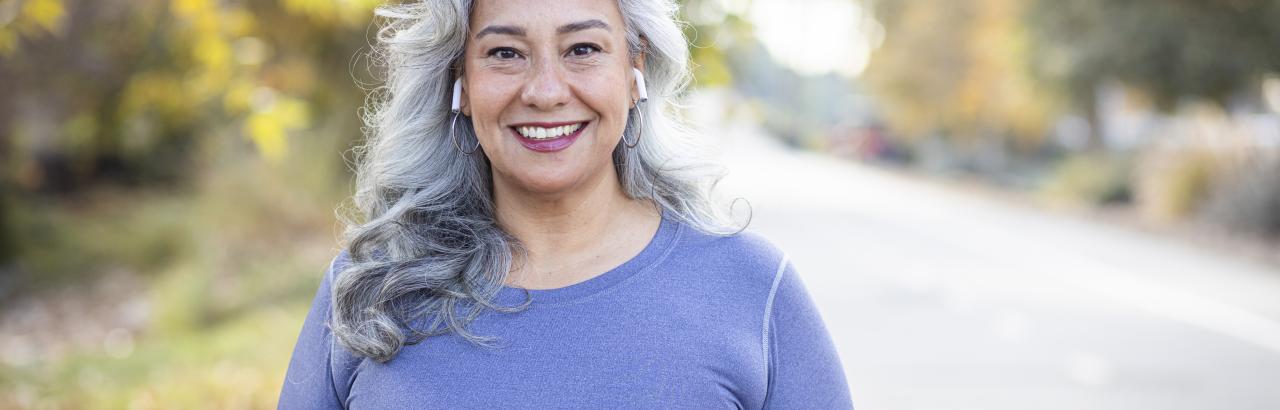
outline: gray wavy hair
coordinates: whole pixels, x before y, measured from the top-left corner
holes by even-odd
[[[481,149],[470,156],[456,149],[450,134],[450,88],[457,72],[467,35],[472,0],[426,0],[379,7],[374,14],[386,20],[377,32],[377,46],[369,53],[371,63],[385,70],[385,82],[371,90],[363,114],[365,143],[353,149],[356,175],[355,210],[343,216],[349,261],[337,274],[333,287],[330,327],[338,342],[355,354],[384,362],[395,356],[403,346],[450,331],[475,344],[493,347],[494,338],[470,333],[465,327],[487,308],[508,314],[526,309],[531,303],[527,289],[524,304],[510,308],[492,303],[517,256],[525,253],[520,243],[496,224],[489,164]],[[629,120],[624,132],[625,140],[641,139],[633,149],[620,142],[612,154],[621,184],[629,198],[652,200],[677,219],[701,231],[721,235],[736,233],[729,215],[714,202],[711,191],[724,174],[723,168],[699,160],[693,134],[680,124],[674,102],[690,83],[688,46],[676,18],[677,7],[671,0],[618,0],[632,57],[644,53],[648,101],[639,107],[644,121]],[[459,118],[459,141],[468,146],[476,141],[469,119]]]

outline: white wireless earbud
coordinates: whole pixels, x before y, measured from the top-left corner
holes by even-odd
[[[461,96],[462,86],[461,79],[459,78],[454,81],[452,92],[452,101],[451,108],[452,112],[456,113],[460,111],[461,101]]]
[[[633,68],[639,95],[639,102],[643,102],[647,101],[647,92],[643,76],[641,71],[637,68]]]

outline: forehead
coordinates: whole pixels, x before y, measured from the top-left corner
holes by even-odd
[[[621,35],[623,24],[622,17],[616,0],[476,0],[470,16],[470,31],[474,33],[490,25],[499,25],[520,27],[535,31],[545,28],[553,29],[571,23],[594,19],[608,23],[610,31]]]

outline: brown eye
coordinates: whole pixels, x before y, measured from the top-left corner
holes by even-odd
[[[591,55],[592,53],[599,52],[600,48],[592,44],[582,43],[573,46],[570,51],[570,55],[578,57],[582,57]]]
[[[519,55],[514,49],[506,47],[501,47],[490,50],[488,53],[489,56],[498,58],[499,59],[511,59],[518,58]]]

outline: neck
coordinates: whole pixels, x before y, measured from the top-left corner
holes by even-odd
[[[530,284],[534,287],[559,287],[553,284],[576,283],[581,276],[589,275],[602,264],[607,265],[616,262],[616,248],[623,243],[631,244],[637,239],[646,239],[651,235],[650,224],[655,229],[660,213],[649,201],[630,199],[622,189],[613,167],[607,167],[607,171],[573,189],[554,193],[531,192],[502,181],[495,174],[494,197],[497,221],[504,230],[519,240],[527,251],[525,258],[515,260],[512,267],[513,276],[507,281]]]

